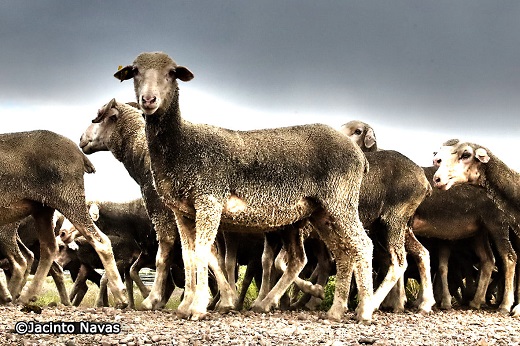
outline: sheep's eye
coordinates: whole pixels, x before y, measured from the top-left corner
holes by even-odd
[[[354,132],[355,135],[361,135],[362,134],[362,130],[358,129],[357,128]]]
[[[460,159],[465,160],[471,157],[471,154],[469,152],[465,152],[461,155]]]

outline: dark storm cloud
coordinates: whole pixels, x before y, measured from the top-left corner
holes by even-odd
[[[381,122],[389,124],[404,120],[407,125],[431,127],[442,126],[462,127],[479,130],[491,121],[507,127],[508,132],[519,130],[520,88],[520,2],[458,1],[300,1],[293,1],[120,1],[37,1],[5,1],[0,4],[0,98],[2,103],[16,103],[22,101],[80,103],[89,98],[106,100],[118,86],[112,75],[119,64],[129,63],[141,51],[162,50],[172,55],[177,61],[193,70],[197,78],[189,85],[239,104],[263,110],[343,114],[349,121],[351,108],[381,115]]]

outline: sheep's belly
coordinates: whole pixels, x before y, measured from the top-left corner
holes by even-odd
[[[238,226],[261,228],[268,228],[279,227],[291,224],[295,222],[309,217],[316,208],[316,204],[307,199],[300,199],[296,204],[282,205],[248,205],[245,201],[234,195],[232,195],[227,201],[223,208],[221,223],[230,224]]]

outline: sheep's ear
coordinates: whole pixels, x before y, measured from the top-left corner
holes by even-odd
[[[99,208],[97,204],[98,203],[92,203],[89,209],[89,214],[93,221],[97,221],[99,218]]]
[[[114,108],[117,102],[116,101],[114,97],[112,100],[101,109],[99,110],[96,118],[92,120],[92,123],[99,123],[105,118],[108,113],[110,109]]]
[[[114,77],[118,79],[122,82],[122,81],[130,79],[134,77],[135,73],[135,69],[133,65],[129,65],[127,66],[122,68],[120,67],[116,73],[115,72]]]
[[[366,148],[371,148],[375,143],[376,145],[376,139],[375,134],[372,128],[369,128],[366,133],[365,136],[364,140],[364,144]]]
[[[486,150],[482,148],[478,148],[475,152],[475,156],[480,162],[485,163],[489,162],[490,158],[488,155]]]
[[[177,66],[175,69],[175,74],[176,78],[181,80],[182,81],[187,82],[194,78],[194,76],[192,72],[187,68],[182,66]]]

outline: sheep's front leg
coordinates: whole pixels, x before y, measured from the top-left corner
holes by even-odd
[[[195,255],[194,262],[196,270],[196,279],[195,292],[192,304],[189,310],[192,320],[198,320],[202,318],[206,315],[209,302],[208,281],[208,269],[209,257],[211,253],[211,247],[214,243],[219,225],[223,207],[221,203],[214,197],[210,195],[206,195],[197,199],[194,204],[196,212],[195,223]]]
[[[182,249],[182,255],[185,271],[185,285],[183,298],[177,309],[177,313],[182,317],[187,319],[190,315],[190,310],[195,292],[196,277],[195,258],[195,226],[194,221],[187,218],[182,214],[178,212],[175,212],[175,218],[177,223]],[[155,296],[156,289],[158,289],[158,278],[157,275],[152,288],[152,291],[147,299],[150,299]]]

